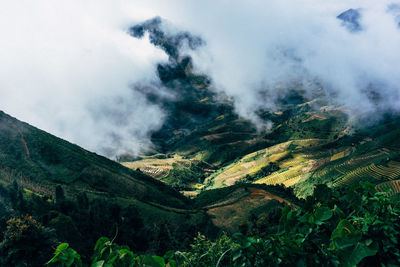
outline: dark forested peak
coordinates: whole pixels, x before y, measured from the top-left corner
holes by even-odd
[[[188,49],[194,50],[206,43],[200,37],[192,35],[191,33],[174,28],[168,25],[166,21],[159,17],[156,17],[134,26],[129,29],[129,34],[136,38],[141,38],[148,32],[150,43],[164,50],[169,55],[169,61],[157,64],[157,74],[163,88],[167,90],[169,94],[165,95],[158,94],[157,88],[153,89],[147,87],[134,89],[141,91],[147,97],[148,101],[161,107],[168,115],[161,128],[152,133],[152,141],[159,148],[171,147],[181,136],[191,132],[198,126],[211,121],[227,112],[232,112],[231,103],[226,103],[226,101],[219,101],[215,98],[216,94],[211,88],[211,79],[207,76],[201,73],[196,73],[193,69],[194,62],[190,56],[184,53]]]
[[[134,26],[129,29],[129,33],[134,37],[138,38],[142,38],[147,31],[149,35],[150,42],[156,46],[161,48],[167,53],[169,57],[175,61],[177,61],[180,56],[180,49],[185,43],[190,49],[194,50],[205,43],[200,37],[192,35],[192,34],[186,31],[178,31],[173,33],[166,31],[163,25],[164,20],[160,17],[156,17]]]
[[[358,32],[363,30],[362,26],[361,26],[359,21],[361,17],[361,13],[360,9],[348,9],[337,16],[338,19],[342,21],[342,26],[346,28],[347,28],[348,31],[353,32]]]

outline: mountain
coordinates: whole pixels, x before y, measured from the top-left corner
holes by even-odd
[[[0,111],[0,229],[3,235],[0,245],[0,266],[42,266],[50,257],[52,248],[58,246],[50,264],[70,266],[81,261],[96,266],[237,266],[305,266],[318,264],[324,266],[374,266],[399,263],[398,250],[400,212],[397,207],[400,196],[400,149],[399,130],[400,116],[395,112],[381,112],[380,116],[352,113],[345,107],[332,102],[321,88],[306,91],[302,82],[287,81],[284,92],[275,99],[276,110],[260,109],[256,111],[257,122],[237,115],[231,98],[214,90],[212,79],[194,71],[192,58],[182,52],[182,46],[194,50],[205,44],[202,39],[187,32],[166,32],[161,18],[157,17],[129,28],[128,33],[139,39],[148,34],[150,42],[165,51],[169,58],[168,62],[157,65],[158,85],[132,88],[143,93],[150,103],[158,105],[167,115],[162,127],[150,133],[154,148],[139,156],[120,155],[117,162],[88,151],[18,120]],[[360,31],[360,10],[350,9],[337,17],[350,32]],[[160,94],[158,90],[165,90],[166,94]]]
[[[90,253],[92,244],[101,236],[116,236],[116,241],[121,244],[126,244],[138,251],[148,251],[163,252],[167,249],[186,247],[198,231],[214,237],[221,229],[232,232],[238,231],[245,224],[249,232],[256,232],[257,226],[249,222],[250,215],[256,218],[270,211],[257,211],[260,205],[268,205],[272,208],[287,204],[293,205],[298,201],[291,192],[279,187],[260,185],[239,185],[222,190],[208,190],[192,201],[167,185],[139,171],[129,169],[118,163],[88,151],[18,120],[0,111],[0,227],[5,230],[10,218],[32,214],[37,222],[55,232],[54,239],[68,242],[83,253],[84,257]],[[223,212],[243,205],[247,207],[237,214]],[[0,253],[4,253],[5,240],[0,245]],[[5,262],[15,256],[3,255]],[[22,258],[28,261],[36,257],[30,259],[27,254]]]
[[[141,171],[176,188],[186,195],[192,197],[203,191],[228,186],[243,182],[274,185],[283,184],[294,189],[298,197],[304,198],[312,193],[315,185],[321,183],[337,187],[366,180],[376,184],[378,188],[393,188],[392,194],[398,193],[397,187],[399,160],[396,140],[398,115],[382,111],[381,118],[372,122],[368,121],[369,114],[353,114],[345,107],[332,102],[323,90],[318,85],[311,93],[304,90],[302,83],[289,82],[285,85],[287,93],[279,95],[276,101],[276,111],[259,109],[256,114],[260,122],[271,126],[261,130],[252,120],[240,117],[235,113],[233,104],[228,97],[216,94],[208,77],[198,80],[195,87],[191,82],[194,77],[200,77],[190,66],[194,63],[190,57],[181,53],[182,42],[186,41],[191,44],[190,48],[194,50],[203,44],[201,39],[186,32],[170,33],[164,31],[162,19],[158,17],[130,28],[131,35],[139,39],[147,32],[152,43],[166,51],[170,58],[169,62],[158,66],[160,80],[163,86],[183,97],[167,101],[159,100],[169,116],[160,130],[153,132],[152,141],[158,145],[156,153],[145,155],[133,161],[129,158],[120,157],[120,162],[127,167]],[[350,31],[359,31],[361,14],[359,9],[350,9],[337,16]]]

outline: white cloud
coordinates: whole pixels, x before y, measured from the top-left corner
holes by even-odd
[[[379,91],[386,100],[383,104],[398,110],[398,99],[400,79],[400,55],[397,51],[400,44],[400,31],[392,14],[387,12],[390,1],[363,1],[359,0],[341,1],[330,0],[322,2],[317,0],[219,1],[205,0],[201,1],[168,1],[169,6],[162,10],[161,15],[174,23],[201,35],[207,41],[207,46],[193,55],[198,68],[211,75],[219,89],[236,98],[237,109],[243,116],[250,116],[255,109],[261,106],[273,106],[273,99],[276,94],[275,85],[291,79],[318,78],[325,87],[338,93],[337,101],[359,109],[372,109],[372,105],[363,92],[367,84],[380,84]],[[355,34],[349,33],[335,16],[350,8],[361,9],[362,15],[360,21],[364,31]],[[257,90],[270,88],[270,100],[260,101]],[[283,52],[300,60],[290,60]]]
[[[158,107],[148,104],[143,95],[136,93],[130,88],[131,84],[139,81],[156,82],[155,64],[167,58],[164,52],[152,46],[147,39],[139,40],[131,37],[124,31],[135,20],[126,14],[122,4],[114,6],[111,2],[107,5],[99,5],[96,0],[91,2],[71,1],[11,1],[0,8],[0,32],[2,39],[0,46],[0,109],[34,125],[78,144],[84,147],[110,156],[123,151],[138,151],[140,147],[149,145],[148,132],[162,123],[163,114]]]
[[[149,144],[147,133],[162,123],[163,114],[158,107],[149,105],[141,95],[129,89],[129,84],[141,81],[156,82],[154,63],[167,59],[163,52],[151,46],[147,39],[137,40],[125,34],[126,29],[137,22],[159,15],[178,27],[201,35],[208,45],[193,54],[197,68],[211,75],[218,89],[235,98],[237,110],[244,116],[252,117],[256,108],[274,105],[275,85],[291,79],[318,78],[325,87],[338,93],[338,101],[360,110],[373,108],[363,91],[369,83],[379,85],[379,90],[385,100],[383,104],[399,110],[400,62],[400,30],[393,15],[386,11],[391,1],[355,0],[340,1],[334,0],[283,0],[181,1],[177,0],[93,1],[14,1],[10,0],[0,3],[0,33],[2,37],[0,44],[0,109],[89,149],[104,153],[104,148],[112,148],[113,152],[139,149],[139,143]],[[349,33],[335,17],[349,8],[361,8],[362,12],[360,22],[364,30],[356,34]],[[270,98],[260,100],[258,90],[270,88]]]

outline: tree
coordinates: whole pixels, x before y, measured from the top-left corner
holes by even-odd
[[[56,238],[54,232],[48,228],[44,227],[30,216],[24,215],[17,218],[12,218],[7,221],[7,227],[4,233],[3,241],[0,244],[0,266],[42,266],[48,259],[53,247],[56,245]]]

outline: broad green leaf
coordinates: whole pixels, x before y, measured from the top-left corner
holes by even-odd
[[[165,266],[165,261],[163,257],[157,256],[152,256],[153,260],[159,264],[159,266]]]
[[[102,261],[98,261],[92,264],[91,267],[103,267],[105,262],[104,260],[100,260]]]
[[[74,262],[75,261],[74,252],[72,249],[68,249],[67,252],[67,256],[68,258],[66,262],[64,263],[68,266],[66,267],[70,267]]]
[[[359,242],[353,247],[342,251],[341,256],[341,262],[344,267],[352,267],[357,265],[360,261],[366,257],[375,255],[376,254],[378,250],[378,246],[377,244],[373,244],[369,246],[368,247],[365,243]]]
[[[59,254],[61,252],[65,250],[69,247],[69,244],[67,243],[63,243],[58,246],[57,247],[55,253],[55,254]]]
[[[315,220],[318,221],[324,221],[328,220],[332,217],[333,213],[331,209],[325,206],[320,206],[322,207],[317,208],[315,212],[314,211]]]
[[[332,233],[331,238],[331,243],[330,247],[333,248],[341,249],[345,249],[354,245],[361,239],[361,234],[357,232],[351,223],[347,220],[343,219],[338,224],[336,228]]]
[[[353,226],[348,220],[344,219],[342,219],[338,224],[335,230],[332,232],[331,239],[332,240],[336,238],[349,236],[350,235],[356,232]]]
[[[165,263],[164,258],[157,256],[148,255],[145,255],[141,256],[141,261],[142,265],[146,266],[159,267],[164,267],[165,265]]]
[[[108,263],[113,264],[119,257],[119,255],[113,255],[115,256],[111,257],[112,258],[108,260]]]
[[[351,235],[347,237],[339,237],[333,240],[334,247],[338,249],[342,250],[355,245],[356,244],[360,241],[361,237],[361,235],[357,235]]]
[[[95,245],[95,246],[94,250],[96,251],[103,247],[105,243],[109,241],[110,240],[106,237],[102,237],[100,238],[99,238]]]
[[[128,256],[133,257],[131,258],[135,258],[136,255],[131,251],[128,249],[120,249],[118,252],[120,260],[121,259],[122,259]]]

